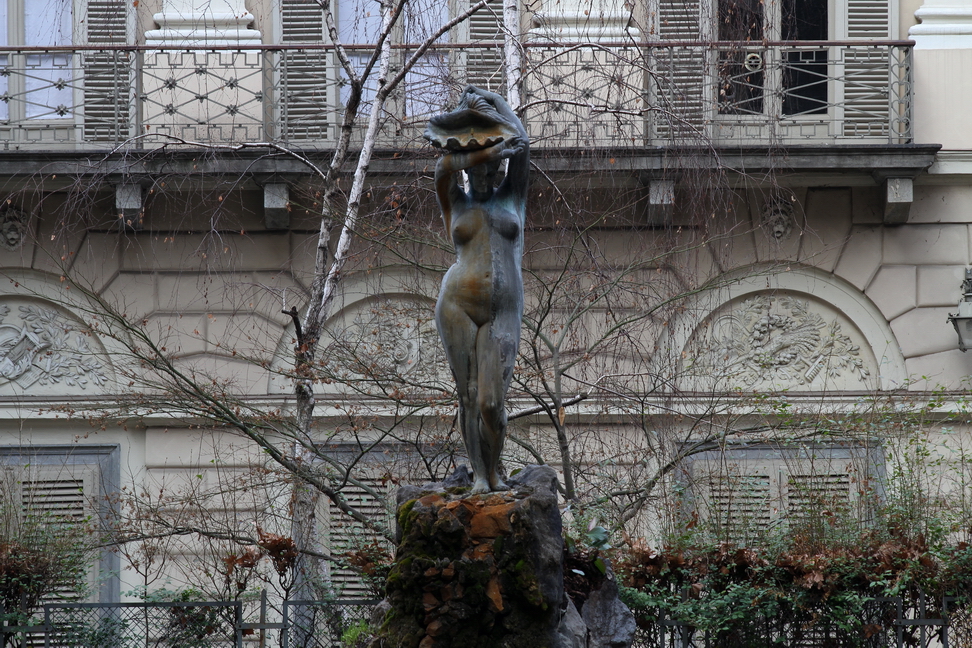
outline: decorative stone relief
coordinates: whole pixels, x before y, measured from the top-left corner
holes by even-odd
[[[359,379],[363,377],[377,381],[407,377],[408,382],[437,374],[444,360],[434,322],[432,306],[396,300],[386,300],[357,310],[344,319],[345,324],[331,327],[332,342],[328,346],[328,357],[336,362],[330,363],[332,371],[344,377]]]
[[[8,303],[0,303],[0,386],[13,383],[24,389],[37,385],[59,385],[85,390],[91,385],[103,386],[108,381],[108,373],[91,347],[89,333],[56,310],[45,308],[36,304],[18,305],[14,311]]]
[[[846,333],[836,313],[825,318],[817,304],[788,295],[758,294],[722,309],[696,332],[686,353],[685,368],[688,374],[726,380],[731,384],[751,388],[772,386],[802,388],[833,386],[837,380],[845,387],[866,387],[870,372],[860,345]]]
[[[27,218],[25,213],[18,209],[6,204],[0,211],[0,246],[8,250],[14,251],[20,248],[24,243],[26,236],[26,226]]]
[[[792,197],[787,195],[774,195],[767,198],[763,211],[762,226],[769,236],[778,241],[782,241],[791,237],[795,225],[794,210]]]

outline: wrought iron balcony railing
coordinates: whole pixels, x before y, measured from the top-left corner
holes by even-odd
[[[764,42],[571,43],[531,42],[525,45],[523,114],[537,147],[637,148],[678,142],[721,145],[866,143],[899,144],[912,142],[912,70],[910,41]],[[347,85],[329,45],[192,48],[126,46],[61,48],[0,48],[0,142],[5,149],[100,149],[121,146],[150,147],[177,141],[224,143],[271,140],[305,148],[327,148],[335,141]],[[417,146],[427,117],[445,106],[467,82],[497,89],[503,79],[501,45],[450,44],[433,48],[407,76],[404,85],[389,104],[383,143],[398,147]],[[370,55],[368,46],[349,46],[352,55]],[[398,46],[402,62],[409,53],[408,46]]]

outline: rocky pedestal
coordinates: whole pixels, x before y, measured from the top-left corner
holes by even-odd
[[[469,496],[469,473],[463,468],[447,481],[420,487],[404,486],[397,492],[399,544],[394,565],[388,578],[378,633],[369,648],[582,648],[619,645],[609,641],[590,643],[587,625],[567,598],[564,588],[562,523],[557,504],[556,472],[548,466],[530,466],[508,480],[509,491]]]
[[[373,646],[400,648],[524,648],[561,647],[559,627],[564,599],[562,571],[561,524],[556,492],[556,474],[550,467],[532,466],[509,480],[510,491],[469,496],[468,476],[462,469],[448,481],[423,487],[404,486],[398,492],[398,523],[399,543],[396,560],[387,581],[386,594],[389,607]]]

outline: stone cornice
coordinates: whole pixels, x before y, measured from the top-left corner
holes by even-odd
[[[645,180],[663,175],[670,178],[691,170],[723,168],[749,177],[770,174],[776,177],[799,178],[813,184],[872,185],[890,177],[916,178],[934,164],[941,145],[869,145],[720,148],[562,149],[535,149],[532,153],[533,162],[546,173],[558,175],[588,173],[628,174]],[[255,187],[271,181],[297,181],[311,176],[306,167],[296,159],[266,156],[266,151],[255,150],[227,153],[186,149],[160,149],[155,151],[95,152],[50,151],[46,152],[0,151],[0,180],[9,189],[19,182],[35,184],[41,180],[49,190],[72,185],[80,178],[103,177],[133,182],[165,174],[196,175],[211,182],[219,176],[232,175]],[[435,158],[431,151],[417,151],[411,156],[402,156],[402,150],[376,150],[370,166],[370,173],[389,176],[419,172],[433,164]],[[300,151],[309,158],[325,166],[332,151],[323,149],[318,151]]]

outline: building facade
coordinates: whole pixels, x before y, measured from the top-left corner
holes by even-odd
[[[442,271],[451,261],[431,187],[435,156],[420,136],[428,119],[470,83],[513,94],[531,137],[534,170],[526,253],[528,313],[511,403],[510,461],[572,462],[577,495],[594,497],[617,485],[613,514],[646,533],[657,532],[674,505],[665,491],[683,475],[700,480],[711,462],[757,480],[744,516],[756,519],[781,515],[771,498],[798,498],[790,468],[799,457],[827,455],[826,489],[855,500],[855,471],[884,475],[881,445],[847,432],[829,447],[769,443],[764,429],[779,427],[781,401],[809,423],[884,397],[907,409],[932,389],[943,393],[942,413],[927,428],[956,427],[964,440],[963,395],[972,365],[947,317],[957,310],[972,255],[972,131],[964,121],[972,89],[972,11],[960,0],[649,0],[628,5],[594,2],[526,3],[511,12],[492,0],[470,18],[458,21],[418,58],[416,46],[469,8],[462,3],[407,2],[394,28],[391,73],[408,68],[382,113],[357,235],[322,342],[314,439],[279,438],[292,456],[311,456],[344,499],[378,519],[385,513],[375,495],[400,478],[443,476],[460,458],[431,312]],[[117,523],[139,538],[168,525],[172,540],[137,541],[93,564],[87,598],[109,601],[138,588],[174,587],[195,578],[193,560],[161,565],[152,552],[197,557],[239,540],[292,532],[293,483],[257,442],[226,423],[233,414],[275,425],[294,408],[292,307],[302,309],[312,284],[322,230],[333,255],[342,218],[321,213],[327,199],[322,178],[341,135],[350,82],[338,59],[367,72],[382,17],[377,5],[337,0],[332,24],[313,0],[44,0],[6,0],[0,78],[0,275],[0,458],[18,507],[57,500],[76,517]],[[317,504],[322,548],[337,554],[364,531],[324,498]],[[358,148],[379,84],[367,85],[351,145]],[[176,371],[209,390],[205,399],[172,387]],[[718,516],[743,515],[714,489],[705,495]],[[341,171],[340,192],[351,189],[354,154]],[[219,419],[205,413],[217,403],[234,403]]]

